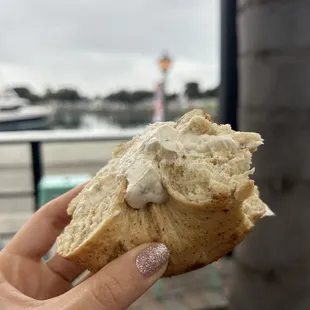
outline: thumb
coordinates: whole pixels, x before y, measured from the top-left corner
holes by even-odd
[[[64,296],[69,302],[69,309],[82,310],[86,309],[93,310],[102,310],[106,309],[113,310],[117,310],[126,309],[135,301],[159,279],[166,269],[169,257],[169,250],[164,244],[158,243],[152,244],[145,244],[138,247],[111,262],[94,275],[77,286]]]

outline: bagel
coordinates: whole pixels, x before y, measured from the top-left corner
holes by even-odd
[[[233,249],[253,228],[256,222],[265,215],[273,214],[260,198],[258,189],[249,176],[255,171],[251,166],[252,155],[263,142],[260,134],[249,132],[240,132],[232,130],[230,125],[219,125],[213,122],[210,117],[201,110],[195,109],[183,115],[177,122],[160,122],[149,125],[143,134],[117,147],[114,151],[112,158],[70,203],[67,210],[72,219],[57,240],[57,252],[63,257],[95,273],[108,263],[126,252],[143,243],[158,242],[166,244],[170,252],[170,259],[164,276],[178,275],[207,265],[222,257]]]

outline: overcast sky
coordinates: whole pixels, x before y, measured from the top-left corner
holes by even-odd
[[[174,60],[168,80],[169,90],[180,90],[186,81],[197,80],[204,87],[214,87],[219,81],[219,0],[72,0],[0,0],[0,87],[6,85],[26,84],[36,91],[41,91],[48,87],[75,86],[83,93],[88,95],[105,94],[121,88],[130,89],[144,88],[153,89],[160,77],[157,60],[163,50],[168,50]]]

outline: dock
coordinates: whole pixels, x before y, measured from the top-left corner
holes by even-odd
[[[182,310],[187,309],[226,309],[227,301],[227,290],[231,265],[231,261],[225,258],[209,266],[183,275],[167,279],[163,279],[146,293],[134,304],[130,308],[131,310],[172,309]],[[0,241],[5,245],[29,218],[34,213],[33,180],[31,165],[32,163],[31,148],[29,143],[22,143],[18,139],[18,133],[14,133],[18,143],[5,143],[5,137],[0,135]],[[113,148],[121,142],[110,139],[100,142],[100,134],[90,133],[83,137],[89,141],[78,140],[74,143],[57,142],[55,135],[53,143],[42,143],[41,148],[44,171],[44,175],[65,174],[88,174],[93,175],[103,166],[107,163],[111,156]],[[49,133],[41,134],[48,140]]]
[[[137,104],[121,104],[113,102],[106,102],[95,106],[84,102],[71,104],[65,104],[61,102],[54,102],[55,109],[54,122],[56,124],[64,124],[68,122],[79,123],[82,116],[86,114],[94,114],[98,117],[104,118],[123,127],[129,127],[135,125],[151,123],[154,115],[154,106],[153,99],[145,102]],[[173,120],[177,119],[195,107],[204,109],[208,113],[215,119],[217,115],[218,102],[217,98],[208,98],[210,99],[196,100],[195,106],[189,106],[183,107],[177,102],[173,102],[168,105],[167,112],[167,117],[169,120]]]

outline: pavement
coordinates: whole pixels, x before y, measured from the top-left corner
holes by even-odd
[[[203,268],[199,270],[167,279],[162,279],[147,292],[134,304],[128,309],[132,310],[202,310],[222,310],[227,309],[228,287],[229,276],[231,271],[231,261],[225,258],[209,266]]]

